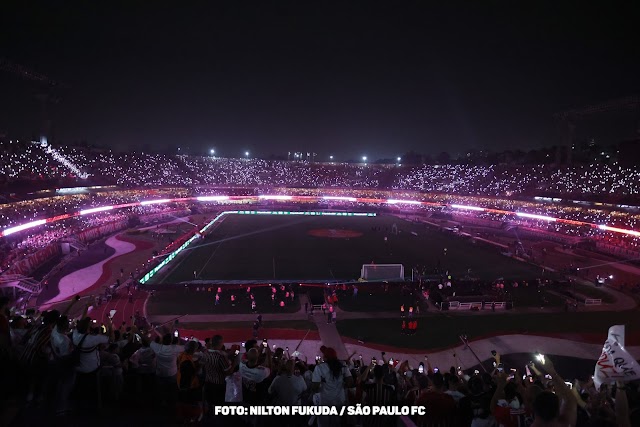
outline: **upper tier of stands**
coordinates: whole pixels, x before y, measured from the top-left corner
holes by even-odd
[[[120,153],[84,148],[55,147],[55,154],[34,143],[0,143],[0,188],[15,189],[18,182],[36,183],[41,187],[45,186],[43,182],[88,182],[99,185],[112,184],[128,187],[189,186],[198,185],[320,187],[411,190],[425,192],[440,192],[465,195],[502,196],[532,196],[549,195],[601,201],[631,202],[637,199],[640,191],[640,170],[636,168],[623,168],[616,164],[609,165],[599,164],[568,166],[533,165],[519,166],[494,165],[484,166],[458,164],[406,166],[341,163],[316,163],[252,159],[239,159],[132,152]],[[80,171],[89,175],[87,180],[76,179],[77,173],[60,161],[60,154]]]

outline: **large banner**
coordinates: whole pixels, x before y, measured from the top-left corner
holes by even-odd
[[[640,379],[640,370],[636,360],[624,349],[625,325],[615,325],[609,328],[608,337],[603,347],[602,353],[595,367],[594,380],[594,384],[598,390],[601,384],[605,384],[612,383],[617,381],[628,382]]]
[[[32,254],[13,264],[7,271],[8,274],[19,274],[27,276],[50,259],[60,253],[60,245],[56,242]]]
[[[127,227],[127,221],[118,221],[88,229],[81,232],[76,235],[77,239],[85,243],[89,242],[98,238],[105,235],[111,234],[116,231],[121,230]]]
[[[598,250],[618,256],[637,259],[640,258],[640,252],[635,250],[628,249],[623,247],[613,245],[601,242],[597,242],[596,247]]]

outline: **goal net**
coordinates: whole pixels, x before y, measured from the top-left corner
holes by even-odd
[[[404,280],[404,268],[402,264],[363,264],[361,272],[361,278],[368,280]]]

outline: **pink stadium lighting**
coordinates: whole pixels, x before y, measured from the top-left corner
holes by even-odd
[[[421,203],[420,201],[408,200],[388,199],[386,202],[389,204],[409,204],[420,205]]]
[[[532,214],[520,212],[516,212],[516,216],[547,221],[552,222],[554,222],[558,220],[556,218],[547,216]]]
[[[39,220],[30,222],[28,223],[13,227],[3,230],[2,235],[3,236],[7,236],[14,233],[35,227],[42,225],[43,225],[47,222],[44,218],[43,220]]]
[[[465,205],[452,204],[450,207],[456,209],[468,210],[479,211],[485,211],[485,209],[480,207]]]
[[[201,196],[197,197],[197,200],[200,201],[224,201],[229,200],[229,196],[225,196],[223,195],[221,196]]]
[[[293,198],[293,196],[283,195],[260,195],[259,197],[260,199],[271,200],[292,200]]]
[[[92,208],[80,211],[80,215],[85,215],[99,212],[106,211],[114,209],[114,206],[104,206],[102,207]]]
[[[640,237],[640,233],[639,231],[623,229],[615,227],[611,227],[606,225],[598,225],[598,228],[605,231],[609,231],[614,232]]]
[[[171,202],[171,199],[159,199],[157,200],[152,200],[144,201],[140,202],[140,205],[146,205],[159,204]]]
[[[355,202],[358,200],[357,199],[353,197],[335,196],[323,196],[322,198],[325,200],[335,200],[344,201]]]

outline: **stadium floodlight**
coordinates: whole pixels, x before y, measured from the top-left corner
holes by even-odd
[[[521,217],[535,219],[552,222],[556,222],[557,218],[542,215],[532,214],[521,212],[516,212],[516,216]]]
[[[213,149],[211,149],[210,152],[211,155],[214,155],[215,154],[215,150]]]
[[[102,207],[92,208],[80,211],[80,215],[85,215],[94,213],[99,212],[106,211],[114,209],[114,206],[104,206]]]
[[[397,157],[397,162],[401,162],[401,157]]]
[[[249,153],[247,150],[245,153],[245,157],[249,158],[247,157],[249,157]]]
[[[159,199],[157,200],[151,200],[139,202],[141,203],[139,204],[144,206],[146,205],[161,204],[171,202],[171,199]]]
[[[333,154],[332,156],[331,154],[329,157],[330,160],[333,160],[334,158]]]
[[[388,204],[407,204],[420,205],[421,203],[420,201],[410,200],[389,199],[388,199],[386,202]]]
[[[362,158],[363,162],[366,162],[367,160],[367,156],[363,156]]]
[[[358,199],[353,197],[335,196],[323,196],[322,198],[325,200],[336,200],[343,201],[356,202],[357,200]]]
[[[293,198],[293,196],[287,195],[260,195],[259,197],[260,199],[271,200],[292,200]]]
[[[28,223],[13,227],[7,228],[2,232],[2,236],[7,236],[14,233],[35,227],[42,225],[44,225],[47,221],[44,219],[40,220],[33,221]]]
[[[449,207],[456,209],[468,210],[479,211],[485,211],[485,209],[481,207],[472,206],[466,205],[453,204]]]
[[[226,196],[223,195],[219,196],[198,196],[196,199],[199,201],[224,201],[229,200],[229,196]]]

